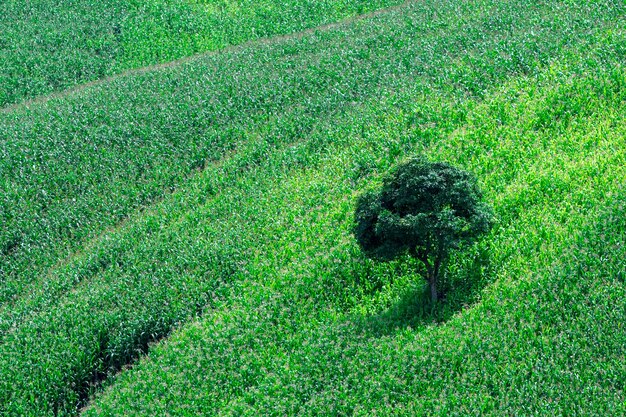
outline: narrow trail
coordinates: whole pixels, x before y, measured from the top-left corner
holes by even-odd
[[[320,31],[329,30],[351,24],[356,21],[363,20],[404,8],[413,3],[418,2],[415,0],[407,0],[402,3],[397,5],[354,16],[338,21],[292,33],[258,38],[246,41],[240,44],[231,45],[218,50],[209,51],[167,62],[127,70],[120,73],[74,86],[64,90],[26,100],[18,103],[14,103],[0,109],[0,113],[9,113],[20,110],[29,109],[30,107],[45,103],[51,100],[68,96],[98,85],[105,84],[124,77],[175,67],[202,58],[249,47],[256,44],[263,45],[294,39],[299,39],[313,33]]]

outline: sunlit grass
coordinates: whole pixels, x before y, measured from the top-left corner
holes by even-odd
[[[222,1],[218,0],[151,0],[147,1],[123,0],[38,1],[26,4],[17,0],[8,0],[0,3],[0,60],[2,64],[0,75],[0,107],[120,73],[125,70],[162,63],[268,36],[289,34],[393,5],[399,4],[402,0],[360,0],[356,1],[330,0],[253,1],[245,0]]]
[[[626,74],[622,68],[589,75],[570,73],[575,82],[542,74],[539,81],[522,77],[499,88],[471,110],[462,128],[428,145],[416,139],[402,153],[425,153],[433,158],[452,161],[478,173],[501,221],[495,231],[481,244],[457,256],[448,272],[448,292],[446,301],[432,312],[424,283],[403,261],[387,267],[368,262],[360,255],[350,233],[355,192],[379,176],[375,174],[355,183],[345,163],[376,143],[398,144],[410,116],[381,104],[370,104],[372,113],[386,112],[387,121],[368,124],[373,133],[368,137],[351,136],[344,119],[326,133],[341,132],[313,170],[293,170],[288,180],[272,187],[272,201],[254,203],[262,214],[267,203],[282,207],[281,215],[272,218],[283,227],[278,236],[270,221],[259,234],[277,237],[254,251],[269,254],[248,259],[241,267],[239,282],[201,318],[175,332],[134,369],[119,376],[85,413],[89,415],[115,415],[122,410],[131,415],[202,413],[252,415],[386,414],[423,415],[532,413],[598,415],[624,412],[622,348],[625,292],[624,281],[624,200],[625,125],[623,103]],[[546,99],[557,95],[575,110],[567,126],[534,129],[534,120],[540,116]],[[574,104],[591,90],[606,91],[580,106]],[[380,173],[393,159],[383,153],[373,172]],[[515,153],[526,146],[538,149],[533,157]],[[504,123],[494,118],[494,111],[509,120]],[[517,175],[502,177],[509,170]]]
[[[624,35],[616,25],[624,14],[623,5],[610,2],[582,6],[557,2],[530,7],[519,2],[444,2],[432,1],[292,39],[253,44],[160,70],[130,75],[62,97],[0,114],[2,192],[0,346],[0,411],[10,415],[74,415],[105,380],[108,387],[85,413],[90,415],[229,414],[247,415],[342,414],[470,415],[484,413],[618,415],[624,403],[623,329],[624,305],[623,223],[625,110]],[[423,283],[409,258],[386,265],[364,260],[350,233],[354,198],[399,160],[421,152],[474,172],[498,216],[498,225],[485,240],[454,257],[445,281],[446,300],[433,310],[421,303]],[[129,372],[124,368],[149,350],[150,343],[169,335]]]

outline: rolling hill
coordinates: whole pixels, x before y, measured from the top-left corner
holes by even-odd
[[[0,412],[6,415],[607,415],[625,414],[626,292],[625,283],[626,57],[625,4],[618,1],[548,2],[423,0],[291,35],[253,41],[167,65],[132,71],[0,112],[0,275]],[[355,196],[374,185],[398,161],[420,153],[474,172],[499,221],[487,238],[455,255],[445,276],[446,299],[431,309],[414,261],[408,258],[383,265],[364,258],[351,235]]]

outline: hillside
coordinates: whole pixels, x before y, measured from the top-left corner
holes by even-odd
[[[0,113],[1,201],[0,412],[7,415],[355,415],[619,415],[625,413],[625,256],[626,57],[625,6],[622,2],[547,2],[530,6],[522,1],[454,1],[426,0],[295,35],[249,43],[168,66],[129,73]],[[409,258],[383,265],[363,258],[350,233],[355,198],[397,162],[417,153],[449,162],[475,173],[499,220],[491,235],[454,257],[446,276],[447,298],[433,310],[425,303],[424,285]]]
[[[5,0],[0,3],[0,69],[0,108],[54,92],[59,92],[72,86],[118,74],[126,70],[158,64],[164,64],[202,52],[214,51],[260,38],[296,32],[400,3],[400,0],[291,0],[287,1],[267,0],[151,0],[147,1],[129,0],[40,0],[26,3],[18,0]]]

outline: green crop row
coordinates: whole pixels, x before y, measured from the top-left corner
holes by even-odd
[[[0,101],[0,107],[120,73],[125,70],[167,62],[202,52],[217,50],[258,38],[300,31],[400,3],[400,0],[322,0],[258,1],[242,0],[234,1],[206,0],[149,0],[62,1],[42,0],[26,3],[16,0],[7,0],[0,3]]]
[[[264,218],[268,206],[279,207],[256,234],[275,237],[253,246],[250,258],[241,266],[239,281],[204,316],[179,329],[132,369],[117,376],[83,414],[87,416],[144,415],[410,415],[619,415],[625,412],[626,283],[626,163],[626,69],[622,66],[588,73],[588,68],[574,70],[555,64],[537,79],[522,77],[499,88],[483,102],[473,104],[462,127],[429,142],[407,126],[412,116],[433,100],[413,100],[415,113],[398,110],[397,103],[371,104],[358,112],[369,117],[366,135],[358,135],[352,116],[338,119],[334,127],[319,133],[333,136],[333,143],[317,159],[313,169],[295,169],[268,190],[269,200],[246,199]],[[350,233],[355,191],[368,187],[396,158],[383,147],[401,147],[403,155],[419,153],[458,164],[476,173],[500,220],[488,239],[456,256],[446,277],[449,288],[444,303],[431,311],[425,282],[412,272],[410,259],[384,266],[363,259]],[[372,158],[371,173],[355,182],[355,161],[366,155]],[[549,126],[541,126],[545,112],[564,112]],[[249,192],[255,194],[259,185],[251,183]]]
[[[316,122],[343,108],[379,95],[382,90],[401,90],[408,85],[440,89],[458,97],[480,95],[485,88],[512,73],[529,73],[563,51],[568,42],[587,43],[620,17],[624,9],[609,2],[595,6],[546,7],[522,7],[514,3],[482,1],[470,4],[435,1],[407,7],[363,21],[294,39],[233,49],[220,54],[198,58],[183,65],[140,74],[132,74],[29,108],[19,108],[0,115],[0,168],[0,249],[2,282],[0,300],[6,310],[30,285],[46,279],[48,272],[72,257],[81,245],[166,195],[203,167],[231,154],[256,135],[270,135],[272,146],[283,146],[296,141],[313,129]],[[625,45],[619,41],[599,53],[608,58],[621,55]],[[12,327],[12,321],[0,320],[0,327]],[[249,164],[262,161],[264,155],[256,155]]]
[[[215,319],[216,335],[202,341],[212,349],[205,359],[219,365],[214,381],[207,377],[205,406],[244,411],[248,400],[267,410],[272,391],[294,410],[311,400],[330,406],[333,392],[345,392],[346,408],[355,401],[340,379],[355,363],[339,360],[350,337],[340,339],[334,349],[310,343],[315,336],[350,329],[356,313],[388,323],[374,332],[386,341],[385,332],[417,313],[391,307],[403,290],[413,299],[420,282],[410,271],[410,261],[380,266],[362,260],[348,235],[352,197],[401,156],[427,150],[478,173],[507,230],[492,236],[486,245],[504,250],[493,262],[505,275],[487,276],[477,288],[462,272],[466,263],[474,266],[481,278],[480,251],[455,260],[460,292],[450,292],[451,302],[433,317],[423,311],[410,326],[448,319],[477,298],[484,284],[509,281],[557,259],[562,242],[557,220],[588,218],[577,207],[595,208],[620,173],[618,169],[594,190],[591,172],[624,158],[622,153],[596,152],[588,134],[606,119],[616,131],[602,140],[602,147],[620,149],[621,109],[624,98],[622,61],[625,39],[616,24],[625,11],[619,3],[580,5],[556,2],[531,8],[520,2],[436,2],[412,5],[360,21],[295,38],[243,47],[151,72],[135,74],[0,116],[0,132],[10,139],[2,144],[2,279],[0,366],[0,411],[10,415],[72,415],[101,381],[144,353],[151,343],[200,313]],[[489,101],[495,86],[520,76],[520,86],[508,81],[501,100]],[[158,394],[146,394],[145,407],[159,407]],[[156,372],[149,388],[169,390]],[[555,203],[571,195],[577,197],[572,209]],[[555,82],[537,85],[536,79],[555,72]],[[280,391],[292,387],[300,374],[304,385],[294,392]],[[551,158],[563,151],[562,166],[550,166]],[[307,369],[309,348],[338,357],[312,355]],[[336,367],[324,380],[324,363]],[[281,374],[273,363],[297,372]],[[542,227],[541,219],[554,222],[558,227]],[[307,344],[305,348],[289,362],[290,353]],[[564,210],[542,212],[553,203]],[[192,403],[181,400],[179,414]],[[284,337],[287,344],[275,343],[271,337]],[[185,379],[172,376],[173,388]],[[267,390],[255,397],[255,386]],[[133,405],[120,399],[131,414]],[[566,83],[581,76],[582,83]],[[530,113],[516,119],[516,111]],[[556,187],[550,180],[558,172]]]

